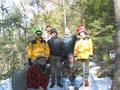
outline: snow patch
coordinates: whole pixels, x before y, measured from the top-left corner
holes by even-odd
[[[8,79],[0,81],[0,90],[12,90],[11,85],[11,79],[9,77]]]

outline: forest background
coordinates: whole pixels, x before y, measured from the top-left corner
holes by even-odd
[[[116,55],[115,50],[116,46],[116,42],[115,21],[115,17],[114,12],[113,1],[111,0],[23,0],[18,0],[19,4],[17,4],[12,0],[1,0],[0,5],[0,68],[0,78],[1,80],[10,77],[15,70],[23,66],[27,61],[26,52],[26,48],[30,40],[34,38],[33,26],[34,27],[42,28],[44,33],[46,25],[50,25],[53,27],[57,29],[60,34],[61,38],[64,34],[64,29],[67,25],[71,29],[73,34],[75,34],[77,26],[82,24],[86,26],[86,28],[92,39],[94,44],[94,55],[93,57],[95,62],[101,62],[102,64],[103,71],[105,70],[104,69],[108,68],[108,71],[113,74],[112,71],[114,67],[115,55]]]

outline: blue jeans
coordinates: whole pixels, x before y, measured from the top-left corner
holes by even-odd
[[[67,89],[70,85],[73,85],[75,87],[80,87],[83,82],[83,78],[81,76],[77,76],[74,81],[70,81],[68,78],[64,78],[63,76],[62,81],[62,83],[63,87]]]

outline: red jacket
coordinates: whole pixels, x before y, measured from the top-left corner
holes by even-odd
[[[27,88],[31,88],[38,89],[39,87],[40,86],[46,90],[47,87],[49,82],[49,75],[46,71],[46,73],[44,73],[40,70],[40,66],[36,64],[37,65],[33,65],[28,69],[27,76]]]

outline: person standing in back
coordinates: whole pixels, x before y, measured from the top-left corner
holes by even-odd
[[[52,29],[51,36],[52,36],[50,40],[48,40],[48,44],[50,48],[50,59],[51,73],[51,83],[50,88],[53,88],[55,84],[56,82],[59,87],[63,87],[61,83],[61,79],[62,67],[62,61],[64,60],[65,54],[65,45],[62,39],[58,37],[58,33],[56,29]]]
[[[51,40],[51,29],[52,29],[50,25],[47,25],[43,36],[44,36],[44,37],[47,42],[50,38]]]
[[[79,64],[81,65],[79,65],[80,67],[78,68],[82,68],[83,74],[82,72],[83,77],[84,81],[83,79],[84,82],[82,83],[86,86],[90,85],[89,84],[88,80],[89,70],[89,60],[93,55],[93,45],[92,40],[88,34],[88,32],[86,31],[84,26],[79,26],[76,31],[77,31],[78,37],[77,35],[77,40],[75,44],[74,50],[74,54],[77,59]]]
[[[31,65],[35,63],[35,59],[39,54],[44,53],[48,59],[49,55],[50,57],[50,51],[49,47],[47,43],[43,38],[42,35],[42,31],[38,30],[37,30],[35,34],[35,39],[30,42],[27,48],[27,54],[28,60],[28,64]]]
[[[65,42],[66,51],[67,55],[66,53],[67,56],[66,57],[71,53],[75,52],[74,51],[74,47],[77,37],[71,33],[71,31],[67,26],[65,29],[65,34],[63,38],[64,44]]]

